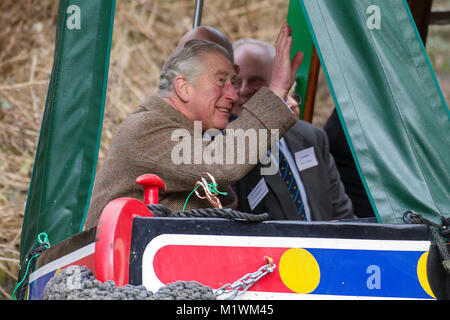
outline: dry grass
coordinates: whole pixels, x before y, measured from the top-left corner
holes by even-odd
[[[0,213],[0,299],[9,299],[17,279],[21,225],[29,184],[53,60],[56,19],[59,0],[1,0],[0,5]],[[142,102],[146,96],[155,92],[160,67],[181,36],[192,27],[195,0],[117,0],[109,76],[99,163],[103,158],[119,123]],[[232,41],[245,37],[251,37],[273,42],[282,23],[286,19],[288,4],[287,0],[230,0],[226,1],[205,1],[202,24],[215,27],[225,32]],[[321,72],[316,102],[315,124],[322,126],[330,113],[333,104],[324,76]]]
[[[0,157],[0,297],[8,298],[16,281],[19,257],[20,232],[26,198],[40,126],[52,64],[52,58],[54,31],[56,8],[53,1],[40,0],[23,2],[9,1],[1,1],[0,6],[1,17],[0,22]]]

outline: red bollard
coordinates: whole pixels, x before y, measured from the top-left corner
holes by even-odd
[[[158,176],[154,174],[145,174],[140,176],[136,179],[136,183],[143,186],[144,192],[144,204],[159,204],[159,188],[164,192],[166,191],[166,187],[162,179]]]

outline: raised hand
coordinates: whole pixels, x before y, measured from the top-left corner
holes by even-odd
[[[272,75],[271,81],[269,87],[273,92],[286,101],[287,95],[295,80],[297,71],[302,61],[304,56],[302,52],[297,52],[291,62],[290,59],[290,52],[293,40],[291,36],[292,30],[290,26],[286,23],[284,23],[278,35],[276,42],[276,54],[273,62]]]

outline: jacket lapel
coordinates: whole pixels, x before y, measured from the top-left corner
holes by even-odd
[[[298,172],[302,181],[303,186],[305,190],[308,201],[309,206],[311,211],[315,209],[310,205],[317,202],[315,200],[315,196],[314,188],[310,188],[317,182],[317,177],[316,173],[317,167],[313,167],[302,171],[299,170]],[[295,125],[285,136],[284,138],[288,148],[295,162],[295,153],[311,147],[314,146],[304,139],[303,135],[299,132],[295,132]],[[318,150],[314,150],[315,153]]]
[[[264,177],[269,188],[275,195],[276,193],[276,198],[279,199],[280,208],[284,215],[284,219],[293,220],[299,220],[296,207],[290,196],[289,192],[286,186],[281,177],[277,172],[273,175],[262,176]]]
[[[324,220],[326,209],[331,200],[327,201],[328,194],[323,190],[327,190],[327,184],[326,186],[327,178],[323,174],[327,172],[323,170],[323,159],[321,154],[317,154],[318,150],[317,147],[305,140],[300,131],[294,126],[284,137],[287,145],[295,160],[295,153],[314,146],[314,152],[318,165],[299,172],[306,194],[312,220]]]
[[[312,145],[308,143],[300,133],[296,134],[293,131],[295,130],[295,126],[291,128],[291,129],[284,137],[285,140],[288,148],[291,153],[291,154],[295,162],[295,153],[303,150],[307,148],[312,147]],[[306,181],[312,177],[312,176],[309,172],[312,170],[306,170],[302,171],[298,171],[301,178],[304,185],[306,191],[308,191],[306,187],[307,185]]]

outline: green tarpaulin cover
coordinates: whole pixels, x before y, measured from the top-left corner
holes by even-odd
[[[379,221],[385,223],[403,223],[402,217],[405,210],[413,210],[436,222],[440,222],[440,215],[450,217],[450,114],[447,106],[406,2],[401,0],[299,0],[304,11],[345,132],[359,171]]]
[[[308,88],[309,73],[311,68],[311,64],[313,48],[313,42],[307,23],[305,16],[298,0],[290,0],[289,5],[289,9],[287,19],[288,24],[292,27],[292,35],[293,41],[291,51],[291,60],[298,51],[303,52],[304,56],[302,63],[297,72],[296,79],[296,85],[295,92],[299,94],[302,98],[299,104],[300,114],[300,119],[303,119],[306,99],[306,95]]]
[[[40,232],[47,232],[50,243],[53,245],[81,231],[96,168],[98,149],[100,142],[104,107],[115,4],[115,0],[60,0],[59,6],[53,68],[50,80],[47,98],[25,211],[21,237],[21,263],[37,242],[37,237]]]

